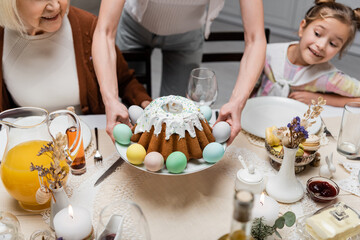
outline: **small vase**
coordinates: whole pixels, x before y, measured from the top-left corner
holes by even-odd
[[[54,189],[50,187],[51,190],[53,194],[53,196],[51,199],[51,203],[50,222],[50,226],[53,230],[54,228],[53,221],[56,214],[61,210],[69,205],[69,199],[63,187],[55,189]],[[55,201],[54,199],[55,197]]]
[[[296,152],[298,151],[298,148],[288,148],[283,145],[284,153],[283,160],[279,171],[277,175],[273,177],[269,178],[269,179],[266,185],[266,190],[267,194],[279,202],[286,203],[291,203],[295,202],[299,200],[303,197],[304,193],[304,189],[302,185],[296,177],[295,174],[295,167],[294,169]]]

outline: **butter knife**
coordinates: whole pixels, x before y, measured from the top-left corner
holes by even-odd
[[[215,110],[215,115],[216,119],[214,120],[217,120],[219,116],[219,111],[217,110]]]
[[[324,132],[328,138],[329,137],[332,138],[334,140],[336,139],[334,137],[329,130],[327,128],[325,124],[325,123],[321,117],[319,118],[321,119],[323,126],[324,124]]]
[[[95,183],[94,185],[95,187],[99,184],[115,171],[117,168],[117,167],[121,166],[124,161],[120,156],[119,159],[114,162],[98,179]]]

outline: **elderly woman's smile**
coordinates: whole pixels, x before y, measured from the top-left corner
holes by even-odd
[[[17,3],[19,14],[25,26],[28,35],[36,35],[41,34],[47,32],[55,32],[59,30],[62,24],[62,21],[68,7],[68,0],[18,0]]]
[[[53,16],[44,16],[40,18],[50,21],[53,21],[57,19],[59,15],[59,13]]]

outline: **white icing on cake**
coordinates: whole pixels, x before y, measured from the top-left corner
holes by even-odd
[[[186,130],[192,138],[196,136],[195,128],[201,131],[203,130],[201,123],[201,121],[205,120],[204,116],[201,113],[199,107],[195,105],[192,101],[186,98],[179,96],[170,95],[170,96],[161,97],[154,100],[145,108],[144,113],[137,121],[137,125],[135,129],[134,134],[145,132],[149,132],[154,125],[154,134],[157,135],[161,132],[162,124],[165,123],[166,125],[166,140],[168,140],[172,134],[178,134],[180,138],[184,138]]]

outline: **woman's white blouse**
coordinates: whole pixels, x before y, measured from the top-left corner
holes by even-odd
[[[72,34],[70,23],[66,15],[60,30],[54,33],[49,33],[33,36],[21,36],[18,32],[5,29],[4,36],[4,46],[2,59],[3,63],[3,71],[4,81],[15,103],[21,106],[32,106],[41,107],[51,111],[65,108],[68,106],[75,106],[77,109],[80,105],[79,88]]]
[[[126,11],[137,21],[148,30],[159,35],[165,35],[178,34],[201,28],[205,25],[205,37],[209,37],[211,22],[217,17],[224,5],[224,0],[127,0],[125,6]]]

